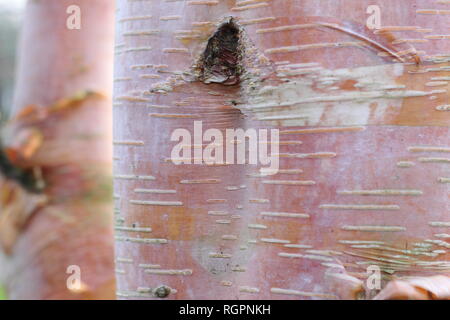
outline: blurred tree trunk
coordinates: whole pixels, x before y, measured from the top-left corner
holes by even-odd
[[[111,107],[114,2],[110,0],[46,0],[29,2],[24,19],[19,61],[18,78],[12,117],[2,133],[0,213],[0,246],[1,250],[0,273],[10,299],[106,299],[115,297],[115,289],[112,235],[111,160]],[[81,29],[73,29],[76,9],[80,7]]]
[[[116,62],[114,116],[116,229],[116,249],[118,296],[124,298],[213,299],[345,299],[370,298],[379,292],[369,275],[379,269],[382,283],[406,276],[424,277],[449,274],[448,233],[449,130],[448,83],[448,30],[442,4],[424,0],[380,3],[381,29],[369,29],[378,19],[371,18],[373,1],[282,1],[233,1],[119,1],[116,28]],[[280,129],[280,170],[274,176],[254,165],[173,164],[171,150],[180,141],[170,141],[174,129],[188,129],[193,136],[194,121],[202,121],[203,129]],[[192,157],[198,160],[196,151],[208,144],[200,139],[192,147]],[[434,292],[435,297],[443,297],[442,292]]]

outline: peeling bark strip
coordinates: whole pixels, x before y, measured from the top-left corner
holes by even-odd
[[[369,270],[378,270],[382,288],[389,280],[450,275],[448,232],[448,177],[445,157],[448,147],[450,113],[443,111],[448,104],[449,44],[443,36],[448,34],[448,21],[439,14],[421,16],[418,12],[440,9],[432,0],[388,3],[383,11],[381,29],[373,31],[366,29],[368,1],[350,1],[343,6],[337,1],[175,1],[154,0],[150,2],[118,0],[118,11],[114,117],[116,188],[117,259],[124,261],[117,273],[118,295],[122,298],[155,298],[153,294],[139,295],[139,288],[154,288],[163,285],[171,289],[166,299],[370,299],[379,292],[367,283]],[[175,165],[170,161],[172,132],[179,128],[192,128],[193,122],[202,120],[205,130],[216,129],[222,132],[229,128],[272,128],[280,130],[280,169],[274,177],[257,165]],[[151,228],[151,233],[129,238],[129,228]],[[192,149],[195,159],[200,159],[204,146],[201,139]],[[441,278],[431,277],[420,284],[429,288]],[[123,176],[153,176],[153,180],[127,179]],[[431,298],[444,298],[443,289]]]
[[[10,299],[105,299],[114,297],[115,280],[114,276],[111,183],[111,153],[110,114],[112,66],[113,18],[114,4],[109,0],[48,0],[28,2],[19,63],[19,73],[12,118],[2,130],[2,149],[0,157],[0,282],[5,284]],[[77,6],[82,9],[83,22],[79,31],[66,28],[67,11],[68,6]],[[70,285],[72,266],[80,271],[80,288]]]

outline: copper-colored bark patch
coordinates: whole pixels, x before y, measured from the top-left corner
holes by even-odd
[[[47,203],[47,196],[40,194],[36,194],[28,192],[17,183],[13,181],[4,180],[1,184],[0,193],[0,244],[6,254],[11,254],[13,247],[17,240],[20,233],[25,226],[31,216]]]

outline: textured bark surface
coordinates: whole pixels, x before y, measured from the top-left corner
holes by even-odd
[[[47,0],[29,2],[26,11],[13,116],[3,132],[2,169],[0,205],[0,274],[11,299],[101,299],[114,297],[113,248],[112,238],[111,159],[111,89],[113,46],[113,23],[114,3],[109,0]],[[67,8],[74,4],[81,8],[81,30],[69,30],[66,26]],[[69,275],[66,271],[70,265],[79,266],[81,273],[81,288],[66,286]]]
[[[284,1],[280,0],[264,1],[132,1],[118,0],[114,115],[116,230],[116,252],[118,296],[122,298],[209,299],[348,299],[373,297],[378,291],[366,291],[367,266],[376,265],[382,270],[383,281],[410,276],[424,277],[449,274],[448,236],[449,130],[448,84],[449,78],[448,5],[431,1],[380,1],[382,28],[374,32],[366,28],[366,9],[374,1]],[[275,175],[265,175],[256,165],[174,165],[169,158],[176,142],[169,141],[173,130],[181,127],[192,131],[194,119],[203,121],[203,133],[209,128],[280,128],[280,172]],[[216,53],[208,47],[230,20],[237,26],[239,41],[237,49],[218,40]]]

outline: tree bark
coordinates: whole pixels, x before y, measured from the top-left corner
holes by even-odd
[[[366,27],[367,9],[374,1],[257,1],[123,1],[118,0],[114,116],[117,284],[119,298],[212,299],[342,299],[370,298],[379,292],[368,284],[369,266],[380,268],[383,286],[387,281],[408,276],[426,277],[449,274],[448,235],[449,130],[448,83],[448,42],[445,5],[432,1],[380,2],[382,29],[370,30]],[[174,164],[170,155],[178,141],[170,141],[175,129],[187,129],[193,133],[194,121],[202,121],[203,129],[280,129],[280,169],[276,175],[269,175],[257,165]],[[201,140],[192,147],[192,157],[209,143]]]
[[[103,299],[115,297],[115,288],[112,234],[111,159],[111,106],[114,3],[109,0],[46,0],[29,2],[24,19],[17,84],[12,118],[3,130],[0,226],[0,242],[2,250],[0,265],[2,279],[10,299]],[[67,8],[75,5],[81,9],[81,29],[68,29],[66,22],[73,13]],[[80,271],[80,282],[71,277],[75,269]]]

